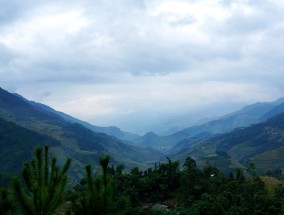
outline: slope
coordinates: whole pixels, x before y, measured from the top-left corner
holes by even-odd
[[[270,111],[280,105],[283,105],[284,101],[284,98],[281,98],[273,102],[269,102],[257,103],[250,105],[246,106],[240,110],[224,116],[216,120],[210,121],[204,124],[198,126],[194,126],[183,130],[181,132],[185,133],[190,136],[194,136],[199,133],[205,132],[209,132],[217,134],[225,133],[231,131],[236,128],[249,126],[249,125],[262,122],[269,118],[279,114],[279,112],[271,112]],[[266,116],[269,111],[270,114]]]
[[[130,132],[122,131],[120,128],[113,126],[106,127],[96,126],[89,123],[75,118],[71,116],[61,112],[57,111],[54,110],[56,114],[64,119],[65,121],[73,123],[77,123],[82,125],[87,128],[95,132],[102,133],[113,136],[120,139],[125,140],[131,141],[132,140],[139,137],[139,135],[134,134]]]
[[[257,168],[261,173],[275,168],[282,169],[284,168],[284,149],[283,151],[284,143],[284,112],[262,123],[252,125],[246,128],[240,128],[230,132],[207,140],[187,149],[187,151],[180,152],[177,156],[190,156],[204,159],[217,154],[224,153],[230,156],[233,162],[246,166],[251,162],[255,163]]]
[[[104,133],[115,137],[124,140],[128,140],[130,141],[139,137],[139,135],[131,133],[132,132],[121,131],[121,129],[117,127],[113,126],[106,127],[96,126],[82,120],[80,120],[76,118],[62,112],[54,110],[54,109],[46,105],[37,102],[31,101],[28,100],[20,95],[15,93],[16,96],[27,102],[39,111],[51,116],[59,117],[64,120],[71,123],[76,123],[80,124],[89,129],[95,132]]]
[[[19,172],[24,162],[31,159],[33,155],[33,149],[37,146],[43,146],[47,144],[52,147],[59,146],[60,142],[46,135],[42,135],[17,125],[15,123],[9,122],[1,118],[0,119],[0,164],[1,162],[0,169],[0,185],[5,184],[4,181],[5,176],[10,176]]]
[[[96,166],[99,157],[104,154],[109,154],[112,158],[112,163],[124,163],[129,169],[133,166],[141,166],[147,168],[149,163],[156,161],[160,157],[160,153],[158,153],[153,150],[140,149],[139,147],[133,147],[114,137],[105,134],[93,132],[81,125],[67,122],[61,117],[35,108],[23,99],[8,92],[0,88],[0,117],[34,131],[38,133],[47,135],[59,141],[61,144],[50,148],[52,154],[58,157],[59,163],[63,163],[65,159],[70,155],[73,159],[73,167],[72,171],[74,179],[82,176],[83,166],[87,163],[91,163]]]
[[[221,134],[229,132],[236,128],[249,126],[249,125],[265,121],[267,119],[276,115],[284,109],[284,98],[281,98],[273,102],[269,102],[257,103],[250,105],[246,106],[240,110],[211,121],[209,121],[200,125],[193,126],[179,131],[171,135],[165,136],[160,136],[152,132],[150,132],[141,137],[134,140],[133,141],[145,147],[150,147],[163,152],[167,154],[173,154],[178,152],[178,150],[182,150],[185,148],[192,146],[202,140],[207,139],[218,134]]]

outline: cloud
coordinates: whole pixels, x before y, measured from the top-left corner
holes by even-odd
[[[96,119],[124,118],[129,114],[140,113],[165,114],[171,112],[191,111],[214,104],[225,103],[234,105],[251,103],[260,100],[272,100],[284,95],[282,80],[284,75],[282,63],[284,55],[284,17],[283,13],[284,5],[281,1],[272,0],[258,1],[253,0],[231,1],[140,0],[139,1],[127,0],[109,1],[99,0],[65,1],[38,1],[30,0],[23,2],[14,0],[1,1],[0,13],[0,84],[30,98],[50,105],[61,110],[99,123]]]

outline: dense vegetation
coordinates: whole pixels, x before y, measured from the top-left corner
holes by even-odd
[[[16,173],[20,171],[22,165],[26,159],[31,159],[33,155],[32,151],[37,145],[42,146],[47,143],[51,146],[56,146],[60,145],[60,142],[46,135],[43,135],[38,133],[19,126],[12,122],[9,122],[0,118],[0,164],[1,162],[0,169],[0,186],[7,185],[8,181],[11,179],[11,175]]]
[[[68,159],[62,169],[56,166],[56,159],[49,160],[47,153],[49,148],[45,147],[44,154],[42,148],[36,148],[35,155],[30,164],[26,162],[22,170],[21,179],[15,178],[7,189],[0,189],[0,214],[85,214],[110,215],[123,214],[136,215],[170,214],[209,215],[214,214],[218,215],[225,214],[229,215],[246,214],[284,214],[284,188],[280,182],[268,186],[267,177],[265,182],[255,174],[255,169],[253,165],[246,171],[237,170],[228,177],[224,177],[218,169],[208,164],[201,170],[196,167],[195,160],[188,157],[182,166],[177,162],[168,158],[167,162],[159,164],[142,172],[137,166],[128,173],[124,173],[123,165],[114,166],[109,164],[109,156],[100,157],[101,172],[94,175],[91,165],[87,164],[85,176],[80,183],[74,186],[70,184],[66,190],[67,178],[67,172],[72,160]]]
[[[187,157],[195,157],[199,158],[199,167],[201,160],[207,160],[214,157],[220,159],[220,153],[226,154],[229,156],[228,165],[223,167],[228,169],[232,167],[242,166],[246,166],[251,162],[256,164],[256,167],[259,174],[265,174],[268,172],[274,172],[281,171],[284,166],[284,149],[283,145],[284,141],[284,112],[262,123],[255,124],[248,127],[235,129],[231,132],[206,139],[191,147],[187,144],[183,145],[180,152],[178,152],[174,155],[170,155],[175,159],[179,159]],[[222,163],[216,162],[216,166],[220,168]]]

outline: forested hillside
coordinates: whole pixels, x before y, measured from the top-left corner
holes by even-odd
[[[255,163],[256,169],[262,173],[265,173],[269,171],[278,171],[284,169],[284,156],[283,152],[284,142],[284,114],[282,113],[262,123],[252,125],[246,128],[238,128],[231,132],[217,136],[201,142],[174,155],[175,158],[180,157],[192,156],[200,160],[210,160],[214,158],[217,162],[216,164],[221,163],[217,161],[225,155],[230,158],[230,162],[227,163],[227,167],[238,166],[242,165],[246,167],[251,163]]]
[[[31,159],[33,152],[33,150],[37,145],[42,146],[45,144],[49,144],[52,147],[60,145],[60,142],[46,135],[39,134],[35,132],[19,126],[14,123],[6,121],[0,118],[0,179],[0,185],[7,184],[7,180],[10,176],[19,172],[25,160]]]
[[[50,152],[58,158],[59,164],[62,164],[67,157],[72,157],[74,164],[70,171],[73,179],[78,180],[83,174],[82,170],[84,163],[92,162],[96,168],[98,165],[98,159],[102,154],[109,153],[112,157],[112,161],[117,164],[123,162],[128,169],[136,166],[148,168],[150,164],[158,160],[162,155],[158,152],[152,149],[147,149],[137,146],[133,146],[113,136],[102,133],[95,132],[79,124],[68,122],[54,112],[37,107],[37,108],[21,96],[12,94],[0,88],[0,117],[8,121],[11,121],[36,133],[50,136],[52,138],[61,143],[57,145],[50,145]],[[17,138],[13,133],[6,133],[6,135],[11,135],[11,138]],[[21,142],[14,142],[15,146],[21,147]],[[31,147],[26,148],[32,153],[30,149],[34,147],[32,144]],[[9,169],[9,172],[15,172],[15,169]],[[6,155],[10,157],[14,155],[10,154]]]
[[[183,164],[170,159],[166,162],[160,163],[145,171],[141,171],[138,167],[133,167],[129,173],[124,173],[124,165],[111,165],[109,155],[104,155],[99,159],[100,167],[100,174],[93,175],[92,165],[88,164],[85,168],[85,175],[79,184],[67,186],[67,172],[72,162],[68,158],[62,168],[56,167],[56,159],[49,160],[47,146],[44,151],[40,148],[35,149],[35,156],[31,163],[26,163],[22,169],[21,179],[14,178],[9,187],[5,189],[0,189],[0,213],[4,215],[13,214],[84,214],[89,215],[93,214],[100,215],[156,215],[160,214],[169,215],[221,215],[238,214],[257,215],[261,214],[270,215],[279,215],[284,213],[284,187],[282,182],[270,177],[258,177],[253,168],[248,168],[244,176],[244,170],[237,169],[231,173],[229,177],[225,177],[218,169],[208,164],[202,169],[198,169],[194,160],[188,156]]]

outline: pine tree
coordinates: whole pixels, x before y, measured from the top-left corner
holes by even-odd
[[[101,176],[93,177],[92,171],[92,167],[90,164],[86,165],[85,188],[80,198],[79,204],[75,205],[75,214],[96,215],[113,215],[124,214],[126,207],[127,203],[126,199],[122,197],[118,198],[115,194],[115,185],[113,179],[108,177],[108,171],[109,156],[106,155],[100,158],[100,163],[102,170],[103,175]]]
[[[0,188],[0,214],[2,215],[11,214],[11,211],[12,207],[11,203],[8,198],[8,194],[7,190]]]
[[[11,193],[12,191],[12,202],[15,204],[18,214],[37,215],[46,215],[53,214],[62,202],[63,195],[66,187],[67,181],[67,171],[71,164],[71,160],[72,159],[68,158],[64,165],[62,169],[56,166],[56,160],[54,157],[51,162],[51,166],[49,166],[48,151],[48,147],[49,146],[45,145],[44,156],[42,148],[38,147],[35,150],[35,156],[32,160],[30,164],[26,162],[23,167],[21,175],[22,177],[22,181],[17,177],[13,179]]]

